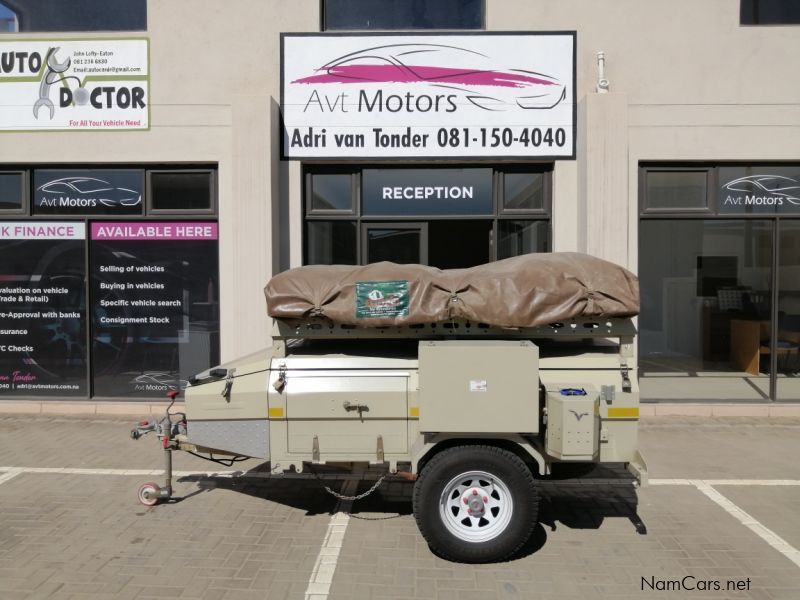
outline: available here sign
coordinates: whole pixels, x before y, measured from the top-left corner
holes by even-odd
[[[0,40],[0,130],[13,131],[38,130],[106,130],[121,129],[140,130],[149,128],[149,60],[147,39],[111,39],[51,40]]]
[[[284,34],[282,38],[282,83],[281,106],[284,127],[282,153],[285,158],[358,158],[375,159],[404,158],[574,158],[575,130],[575,32],[559,33],[500,33],[437,35],[376,34],[360,35]]]

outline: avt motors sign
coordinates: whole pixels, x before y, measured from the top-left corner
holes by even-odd
[[[527,158],[574,158],[575,138],[575,32],[559,33],[491,33],[467,35],[364,35],[336,36],[313,34],[283,34],[282,39],[282,82],[281,105],[284,126],[282,152],[284,158],[466,158],[470,157]]]
[[[0,130],[96,130],[123,129],[140,130],[149,128],[149,60],[147,39],[115,39],[13,40],[0,42]]]

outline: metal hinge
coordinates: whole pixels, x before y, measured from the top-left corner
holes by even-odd
[[[273,382],[273,387],[277,392],[281,393],[285,387],[287,382],[287,370],[285,364],[280,364],[278,371],[278,377],[274,383]]]
[[[230,402],[230,394],[234,379],[235,369],[229,369],[227,375],[225,382],[225,385],[221,393],[228,403]]]
[[[632,386],[631,381],[629,375],[630,369],[625,365],[621,367],[622,385],[622,391],[629,394],[632,390]]]

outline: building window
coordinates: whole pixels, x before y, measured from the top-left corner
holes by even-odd
[[[795,237],[800,228],[800,164],[727,164],[705,166],[654,164],[640,168],[641,218],[639,229],[639,267],[641,303],[639,322],[639,372],[642,397],[653,400],[675,400],[684,398],[751,401],[797,399],[800,389],[796,375],[800,367],[800,286],[797,275],[799,250]],[[714,386],[703,384],[713,376]]]
[[[364,264],[384,260],[401,263],[420,263],[442,268],[465,268],[522,254],[548,251],[550,247],[550,209],[552,165],[508,165],[498,169],[482,166],[451,166],[432,168],[382,166],[373,168],[313,167],[306,171],[305,264]]]
[[[741,0],[740,9],[740,23],[744,25],[769,25],[792,24],[800,24],[800,4],[795,0]]]
[[[484,25],[484,0],[323,0],[323,30],[421,30],[426,29],[449,30],[459,30],[482,29]]]
[[[183,389],[191,376],[219,363],[219,264],[215,166],[175,169],[160,166],[75,166],[70,168],[46,166],[0,170],[0,274],[0,311],[9,315],[0,338],[0,344],[14,349],[0,354],[0,397],[48,396],[71,397],[163,398],[166,391]]]
[[[25,211],[26,207],[25,203],[26,173],[23,171],[5,171],[0,171],[0,213],[21,213]]]
[[[644,199],[643,210],[651,212],[682,210],[695,211],[705,211],[709,209],[707,196],[709,169],[703,169],[691,170],[687,169],[679,170],[675,169],[667,170],[649,169],[644,179]]]
[[[94,31],[145,31],[147,27],[146,0],[46,0],[0,0],[0,32],[71,32]]]
[[[189,211],[195,213],[212,213],[214,208],[216,184],[214,182],[214,171],[204,171],[190,170],[170,171],[152,170],[148,173],[149,185],[149,212],[153,214],[160,213],[181,213]]]

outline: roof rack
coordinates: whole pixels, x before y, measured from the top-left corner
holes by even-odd
[[[426,339],[471,338],[540,339],[620,338],[620,343],[631,343],[637,331],[630,318],[593,318],[583,317],[532,328],[508,328],[456,319],[444,322],[380,327],[361,327],[343,324],[338,324],[323,318],[314,318],[306,320],[291,320],[274,319],[272,337],[276,340],[307,339]]]

